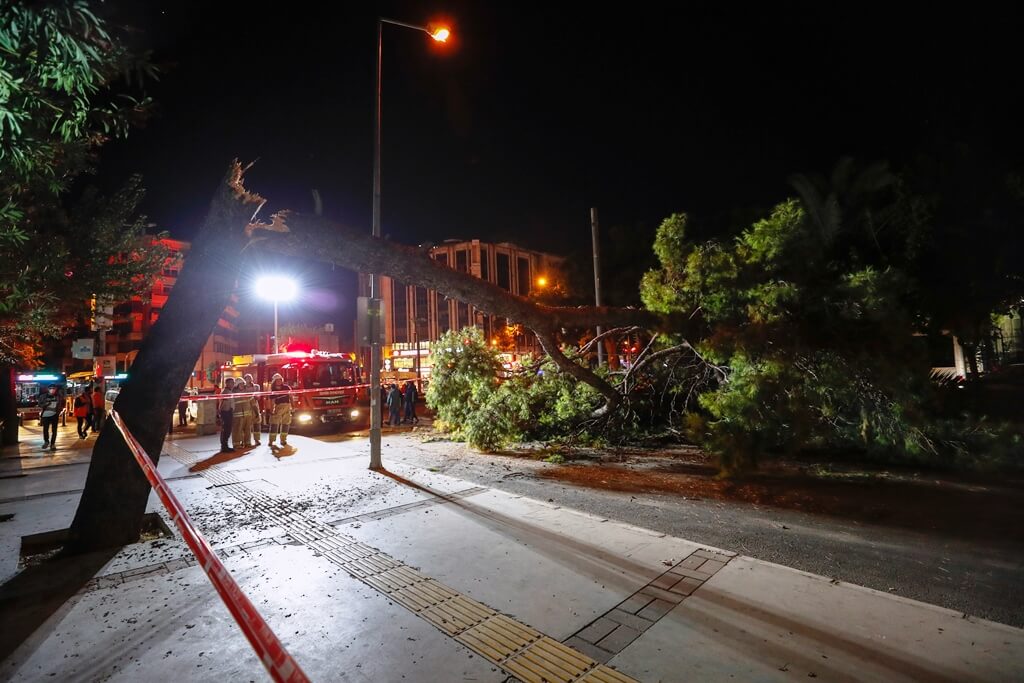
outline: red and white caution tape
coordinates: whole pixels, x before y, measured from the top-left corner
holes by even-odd
[[[180,401],[194,401],[223,400],[236,398],[251,397],[292,396],[311,393],[342,392],[348,393],[354,390],[368,388],[370,384],[360,384],[358,385],[348,385],[340,387],[334,387],[311,389],[299,389],[283,391],[229,392],[210,394],[184,395],[180,396]]]
[[[112,410],[111,416],[148,480],[157,493],[185,541],[194,554],[222,599],[274,681],[281,683],[298,683],[309,682],[308,678],[249,600],[241,590],[203,536],[195,527],[184,509],[166,484],[142,446],[125,425],[117,410]]]

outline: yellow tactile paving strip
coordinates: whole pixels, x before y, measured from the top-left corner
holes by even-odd
[[[423,611],[421,616],[451,636],[457,635],[463,631],[480,623],[491,617],[496,616],[496,612],[476,601],[461,595],[457,595],[450,600],[433,606]]]
[[[503,668],[510,671],[523,681],[547,681],[551,683],[561,682],[568,683],[579,680],[582,675],[593,668],[594,664],[593,660],[560,643],[544,636],[521,653],[505,663]]]
[[[456,637],[457,640],[491,661],[500,664],[518,652],[538,641],[543,636],[539,632],[504,615],[497,614]]]
[[[446,634],[525,683],[637,683],[635,680],[537,631],[474,600],[402,563],[373,547],[340,533],[333,526],[321,523],[289,509],[288,502],[245,486],[230,472],[214,466],[201,471],[203,477],[287,530],[289,536],[304,544],[351,575],[432,624]],[[180,449],[168,448],[170,456],[187,465],[195,464],[196,457]]]
[[[603,666],[592,670],[579,679],[576,683],[635,683],[635,679],[627,676],[613,669]]]

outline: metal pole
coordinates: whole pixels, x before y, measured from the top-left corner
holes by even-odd
[[[595,305],[601,307],[600,268],[599,246],[598,213],[597,208],[591,208],[591,221],[593,253],[594,282],[595,292]],[[598,341],[597,345],[598,363],[598,367],[604,365],[604,346],[602,341]],[[602,334],[602,327],[597,325],[596,330],[597,337]]]
[[[370,461],[369,468],[375,470],[382,469],[381,446],[380,380],[381,350],[379,335],[380,313],[379,303],[375,301],[379,296],[378,274],[370,273],[370,330],[371,334],[370,347]],[[379,239],[381,232],[380,221],[381,173],[381,105],[382,83],[382,32],[383,20],[377,19],[377,50],[375,90],[374,142],[373,194],[372,217],[372,236]]]
[[[273,303],[274,311],[274,352],[275,354],[279,353],[278,321],[278,302],[275,298]]]
[[[415,291],[414,289],[413,300],[413,307],[414,311],[413,320],[413,336],[415,352],[416,354],[414,358],[415,370],[417,376],[417,380],[420,380],[420,370],[419,347],[419,321],[415,311],[415,305],[416,301],[415,296]]]

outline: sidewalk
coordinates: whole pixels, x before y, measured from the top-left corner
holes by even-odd
[[[214,462],[216,436],[172,439],[158,467],[234,576],[313,681],[505,681],[510,674],[523,681],[850,680],[889,681],[1024,680],[1024,631],[753,559],[613,521],[475,485],[393,461],[403,440],[384,438],[385,474],[367,471],[368,447],[362,438],[329,444],[293,435],[294,454],[277,460],[265,447]],[[162,538],[121,549],[0,665],[0,680],[268,680],[261,666],[181,540]],[[34,493],[25,498],[16,480],[0,480],[0,515],[15,515],[0,525],[0,581],[15,575],[21,536],[68,527],[88,468],[76,466],[33,471]]]

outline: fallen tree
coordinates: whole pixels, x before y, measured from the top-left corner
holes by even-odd
[[[521,324],[535,333],[543,349],[562,371],[594,388],[604,399],[604,404],[595,414],[595,418],[611,414],[623,400],[623,392],[586,367],[567,357],[559,348],[558,335],[561,330],[599,327],[625,327],[685,334],[696,329],[697,322],[693,317],[676,314],[664,315],[644,309],[604,307],[558,307],[544,305],[510,293],[496,285],[438,263],[420,249],[386,241],[318,216],[281,212],[273,215],[271,223],[253,223],[249,232],[262,248],[281,253],[316,259],[358,271],[380,273],[409,284],[437,291],[450,298],[469,303],[487,314],[503,317]]]
[[[253,246],[306,259],[313,258],[362,272],[373,271],[471,304],[485,312],[517,322],[535,332],[545,351],[562,371],[596,389],[605,401],[594,417],[610,415],[624,399],[621,390],[563,353],[557,342],[560,331],[598,326],[679,332],[695,326],[689,317],[675,314],[663,315],[635,308],[545,306],[509,293],[488,282],[438,264],[418,249],[386,241],[318,217],[284,212],[273,215],[270,223],[252,222],[264,199],[245,190],[242,183],[244,169],[235,161],[215,195],[209,211],[157,323],[149,333],[114,406],[153,459],[158,460],[170,418],[205,343],[234,291],[245,248]],[[115,426],[108,422],[96,443],[83,495],[71,528],[71,539],[65,551],[80,552],[134,542],[138,537],[150,488]]]

